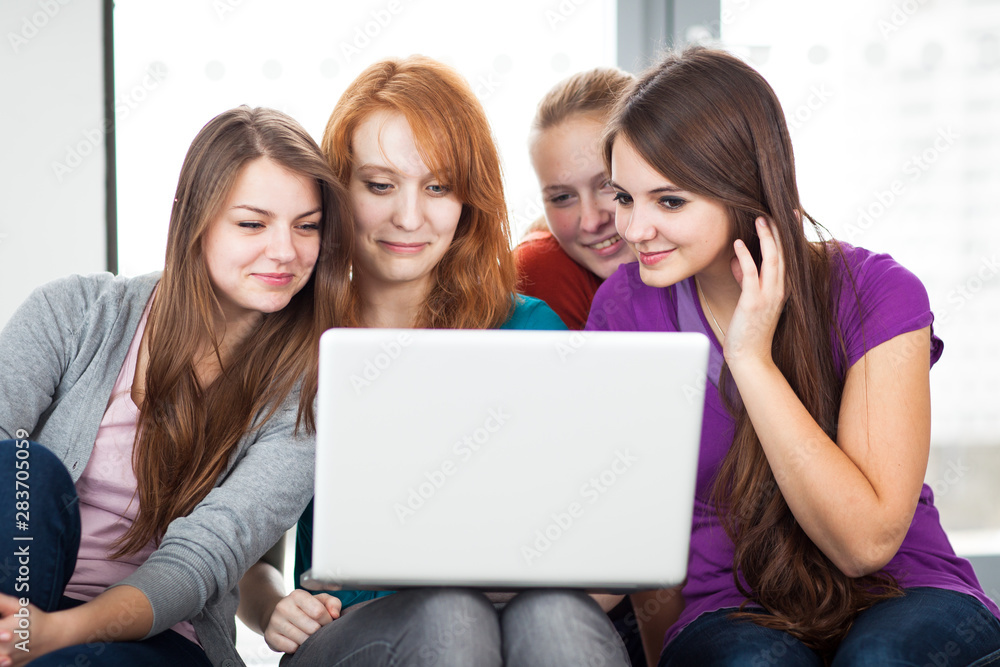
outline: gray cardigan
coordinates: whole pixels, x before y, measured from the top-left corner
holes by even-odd
[[[295,391],[265,425],[245,436],[217,485],[188,516],[172,521],[158,549],[131,576],[119,583],[136,587],[148,597],[155,615],[149,637],[190,619],[208,656],[216,667],[233,667],[244,664],[235,649],[235,612],[238,605],[237,583],[244,572],[296,522],[313,493],[314,437],[294,434],[299,396]],[[160,276],[151,274],[131,279],[100,274],[65,278],[36,289],[0,333],[0,439],[10,439],[19,428],[57,454],[76,482],[87,465],[107,403],[144,309]]]

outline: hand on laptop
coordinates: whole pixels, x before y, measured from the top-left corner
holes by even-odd
[[[340,616],[341,608],[341,599],[326,593],[312,594],[302,589],[297,589],[277,603],[264,632],[265,642],[272,650],[287,653],[294,653],[305,640],[319,629]]]

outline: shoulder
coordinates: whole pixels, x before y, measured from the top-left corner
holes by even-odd
[[[532,259],[538,256],[553,253],[561,253],[565,254],[552,234],[547,231],[538,231],[527,234],[514,250],[515,255],[519,262],[526,260]]]
[[[554,277],[560,277],[564,280],[578,280],[592,278],[599,281],[587,268],[582,266],[569,256],[550,232],[539,231],[530,234],[513,250],[520,277],[529,281],[550,280]]]
[[[21,307],[18,314],[30,319],[49,317],[72,328],[73,323],[81,322],[87,315],[107,308],[115,312],[132,300],[140,301],[145,304],[160,276],[159,272],[134,278],[129,278],[108,273],[101,273],[86,275],[73,275],[54,280],[35,289]]]
[[[566,326],[556,313],[542,300],[532,297],[519,294],[514,294],[514,309],[506,322],[498,328],[503,329],[559,330],[566,329]]]
[[[926,288],[918,277],[888,254],[875,252],[845,243],[839,243],[840,251],[831,245],[826,247],[831,256],[830,276],[833,290],[837,297],[837,318],[849,351],[849,365],[858,360],[865,352],[898,335],[931,326],[934,320]],[[941,356],[943,345],[940,339],[932,335],[931,364]]]
[[[900,291],[909,290],[914,292],[914,298],[921,300],[921,305],[928,305],[926,290],[919,278],[887,253],[879,253],[863,248],[840,242],[840,254],[832,246],[828,246],[828,252],[832,254],[831,276],[838,282],[849,283],[852,278],[859,288],[863,288],[867,291],[882,289],[890,289]]]

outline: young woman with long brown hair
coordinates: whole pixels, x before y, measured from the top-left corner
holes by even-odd
[[[233,627],[238,577],[296,521],[311,496],[318,337],[348,306],[348,253],[352,236],[345,196],[316,144],[296,122],[278,111],[240,107],[216,116],[198,133],[184,160],[172,210],[164,271],[131,279],[109,275],[73,276],[38,288],[0,333],[0,426],[5,490],[3,537],[7,554],[23,549],[21,579],[5,575],[0,603],[0,664],[177,665],[238,664]]]
[[[718,390],[706,392],[696,501],[683,611],[668,635],[660,665],[749,665],[758,664],[837,665],[934,664],[934,656],[945,656],[948,664],[970,664],[1000,650],[1000,610],[983,592],[968,562],[955,556],[943,532],[924,477],[930,439],[929,369],[942,353],[924,287],[917,278],[889,257],[828,239],[799,202],[790,138],[778,99],[763,77],[739,59],[720,51],[695,49],[669,56],[642,75],[616,108],[605,136],[605,152],[618,205],[615,225],[640,260],[619,270],[598,290],[588,324],[589,329],[699,331],[713,340],[707,381]],[[803,228],[806,218],[822,241],[809,241]]]
[[[538,329],[565,328],[557,316],[540,301],[515,294],[515,276],[499,158],[485,112],[466,82],[450,67],[416,55],[404,60],[386,60],[370,66],[348,87],[331,115],[322,143],[332,167],[349,191],[355,220],[351,325],[376,327],[503,328]],[[622,643],[596,601],[583,594],[566,591],[540,591],[491,600],[504,608],[498,613],[485,595],[471,590],[423,589],[390,594],[367,591],[343,591],[314,595],[300,589],[283,599],[271,566],[261,564],[249,573],[241,587],[248,599],[240,614],[250,626],[262,631],[271,648],[289,653],[281,663],[288,666],[425,664],[466,666],[584,664],[597,651],[606,665],[627,665]],[[310,506],[298,524],[296,578],[310,565],[312,517]]]

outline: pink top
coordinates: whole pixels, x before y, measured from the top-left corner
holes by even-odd
[[[73,599],[89,601],[114,584],[123,580],[135,571],[155,550],[155,543],[150,542],[140,552],[111,560],[109,546],[124,534],[134,521],[137,511],[137,484],[132,464],[132,455],[139,409],[130,397],[139,350],[149,311],[148,303],[114,387],[99,429],[92,454],[82,475],[76,484],[81,518],[81,541],[74,572],[65,590],[65,595]],[[184,622],[170,628],[200,646],[192,623]]]

